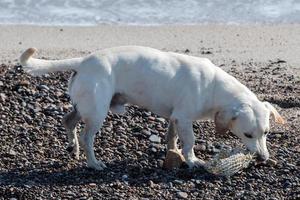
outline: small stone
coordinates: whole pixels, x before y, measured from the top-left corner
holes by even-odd
[[[163,165],[165,169],[170,170],[174,169],[175,168],[180,168],[180,166],[184,163],[184,159],[183,155],[175,150],[172,150],[172,149],[168,151],[165,159],[164,165]]]
[[[108,127],[107,127],[104,129],[108,132],[111,132],[112,130],[112,128]]]
[[[89,186],[94,187],[98,185],[95,183],[89,183]]]
[[[4,85],[2,81],[0,81],[0,86],[3,86]]]
[[[64,93],[59,91],[57,91],[56,94],[56,96],[60,97],[64,95]]]
[[[213,147],[214,149],[214,147],[211,142],[207,142],[207,149],[210,149],[210,151]]]
[[[294,150],[299,153],[300,153],[300,146],[296,146]]]
[[[148,119],[150,121],[155,121],[155,117],[149,116]]]
[[[116,148],[121,151],[126,151],[127,149],[126,145],[124,144],[121,145]]]
[[[6,96],[4,93],[0,93],[0,99],[3,103],[5,101],[7,97]]]
[[[277,165],[277,161],[273,159],[269,159],[265,162],[269,165],[272,166],[276,166]]]
[[[216,154],[219,153],[220,153],[220,149],[218,149],[214,147],[212,148],[212,152]]]
[[[76,194],[75,193],[71,191],[67,191],[67,195],[71,197],[76,196]]]
[[[37,108],[33,109],[34,113],[37,113],[43,110],[39,107],[35,107]]]
[[[139,132],[133,132],[133,135],[137,137],[141,135],[141,133]]]
[[[175,178],[174,183],[179,184],[183,184],[184,182],[185,181],[178,179],[176,179]]]
[[[49,90],[49,87],[45,85],[40,85],[39,87],[40,89]]]
[[[11,156],[16,156],[17,155],[16,151],[15,151],[12,149],[10,149],[9,154]]]
[[[128,180],[128,174],[127,176],[126,174],[122,176],[122,180],[124,181]]]
[[[157,162],[159,167],[162,168],[164,164],[164,161],[162,159],[158,159]]]
[[[162,123],[165,123],[165,119],[163,118],[157,118],[156,120]]]
[[[195,150],[202,151],[206,151],[206,145],[202,144],[197,145],[195,146]]]
[[[155,153],[157,152],[157,149],[154,147],[153,148],[152,146],[151,151]]]
[[[180,191],[178,192],[177,193],[178,198],[185,199],[188,197],[188,194],[185,192]]]
[[[146,136],[150,136],[151,134],[151,132],[146,130],[142,130],[142,134],[144,134]]]
[[[26,102],[22,101],[24,102],[21,103],[22,107],[26,107],[27,106]]]
[[[63,109],[66,110],[68,110],[72,108],[72,105],[70,104],[65,104],[64,106],[63,104]]]
[[[297,166],[291,163],[286,163],[287,166],[291,168],[296,168]]]
[[[153,181],[151,180],[150,179],[149,184],[150,188],[153,188],[155,185]]]
[[[283,188],[285,189],[292,186],[292,183],[288,180],[286,180],[283,184]]]
[[[154,143],[160,143],[161,142],[161,138],[159,136],[155,135],[151,135],[149,138],[150,141]]]
[[[148,112],[146,111],[142,113],[142,116],[147,117],[151,116],[151,112]]]
[[[26,86],[30,85],[30,82],[26,80],[22,80],[24,81],[20,81],[19,84],[21,86]]]
[[[275,134],[275,137],[279,139],[283,136],[280,134]]]

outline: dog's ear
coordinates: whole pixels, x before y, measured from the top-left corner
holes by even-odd
[[[220,134],[225,134],[231,127],[232,123],[238,116],[238,112],[237,112],[233,109],[224,109],[226,110],[221,110],[217,112],[216,113],[214,118],[215,126],[216,133],[222,135]]]
[[[276,123],[283,124],[285,123],[285,121],[280,115],[274,107],[268,102],[263,102],[263,103],[265,106],[270,112],[270,113],[274,118]]]

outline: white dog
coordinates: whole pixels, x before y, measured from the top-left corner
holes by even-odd
[[[31,57],[36,49],[30,48],[22,54],[20,61],[26,71],[34,75],[38,75],[58,71],[74,70],[74,73],[69,84],[69,93],[74,106],[74,110],[65,116],[64,123],[68,132],[70,145],[78,158],[79,154],[79,145],[74,128],[80,119],[85,122],[85,128],[79,138],[87,159],[88,166],[101,171],[105,166],[103,162],[97,160],[94,154],[93,145],[95,134],[100,129],[109,109],[117,114],[125,111],[124,104],[128,103],[140,106],[170,120],[168,139],[168,148],[176,148],[177,134],[183,145],[182,153],[189,167],[201,166],[204,162],[196,157],[193,150],[195,139],[192,126],[192,121],[208,118],[214,119],[217,132],[224,133],[229,130],[239,137],[250,151],[256,153],[262,160],[267,160],[269,156],[266,144],[266,137],[269,130],[269,118],[270,114],[274,116],[276,122],[285,123],[282,118],[271,104],[259,101],[253,93],[236,79],[206,59],[169,52],[164,52],[151,48],[135,46],[125,46],[105,49],[86,57],[61,60],[51,60],[35,59]]]

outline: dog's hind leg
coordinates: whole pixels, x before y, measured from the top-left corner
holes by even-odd
[[[88,167],[98,170],[101,170],[107,166],[101,161],[96,159],[94,149],[94,139],[97,132],[101,133],[100,130],[109,110],[110,104],[112,97],[112,90],[108,82],[103,81],[95,88],[97,89],[91,87],[86,89],[87,93],[76,100],[78,111],[80,112],[81,118],[85,124],[85,128],[80,135],[80,144],[83,149],[87,159],[87,163]]]
[[[72,154],[74,154],[76,159],[79,159],[79,145],[78,138],[76,132],[76,126],[80,119],[80,117],[79,113],[76,108],[76,106],[74,106],[73,110],[65,115],[62,121],[63,124],[66,130],[67,134],[68,141],[69,143],[66,150]]]

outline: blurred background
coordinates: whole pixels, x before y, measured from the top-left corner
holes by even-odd
[[[86,26],[102,24],[149,25],[174,24],[192,24],[215,23],[237,24],[246,23],[300,23],[300,0],[167,0],[72,0],[0,0],[0,24],[25,24],[48,25],[59,25]]]

